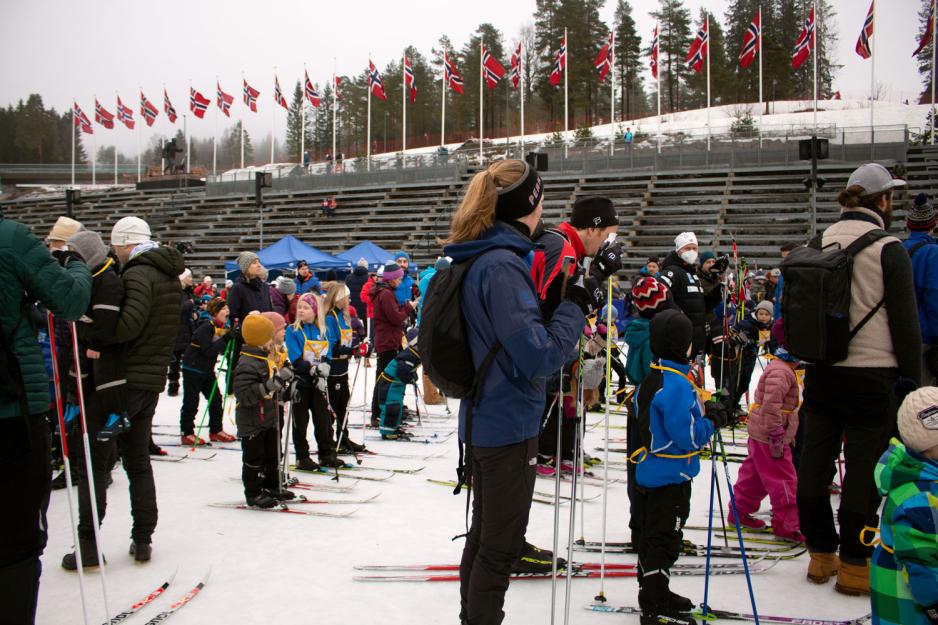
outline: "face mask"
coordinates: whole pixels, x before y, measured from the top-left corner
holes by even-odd
[[[697,251],[690,250],[686,250],[679,255],[682,260],[689,265],[693,265],[697,261],[698,255]]]

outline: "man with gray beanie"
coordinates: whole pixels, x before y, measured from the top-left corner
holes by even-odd
[[[108,249],[97,232],[79,231],[68,240],[68,247],[77,252],[85,259],[92,273],[92,289],[91,300],[84,315],[77,325],[82,387],[85,399],[85,417],[90,444],[95,503],[99,520],[103,521],[106,509],[106,480],[115,460],[117,436],[130,428],[125,401],[126,344],[112,342],[116,329],[124,293],[124,288],[114,260],[108,256]],[[99,566],[94,534],[89,483],[85,463],[79,462],[77,467],[79,495],[79,543],[75,548],[81,550],[82,564],[86,567]],[[77,403],[75,383],[79,378],[72,362],[70,369],[67,402],[73,405]],[[77,567],[76,554],[72,552],[65,555],[62,561],[63,568],[75,571]]]
[[[114,336],[116,342],[125,343],[127,348],[126,384],[126,402],[131,428],[118,436],[118,447],[130,484],[131,510],[133,518],[131,553],[138,562],[149,561],[151,553],[151,537],[156,527],[158,514],[155,487],[149,454],[152,421],[160,394],[164,390],[168,366],[172,355],[180,317],[180,287],[179,276],[185,269],[181,254],[173,247],[159,245],[151,240],[150,228],[144,220],[133,215],[119,219],[111,231],[111,244],[122,266],[121,275],[124,287],[124,294]]]
[[[923,354],[922,385],[935,386],[938,382],[938,242],[930,234],[936,227],[936,210],[923,192],[915,198],[914,204],[907,214],[906,226],[910,233],[907,239],[903,243],[910,256],[923,345]]]

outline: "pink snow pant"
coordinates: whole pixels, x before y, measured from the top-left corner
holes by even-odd
[[[748,442],[748,456],[742,464],[734,490],[737,508],[740,516],[751,515],[759,510],[761,502],[768,494],[772,509],[772,527],[775,532],[791,533],[799,530],[799,520],[796,500],[797,482],[797,474],[793,464],[791,446],[785,445],[783,458],[775,458],[771,456],[769,444],[750,438]]]

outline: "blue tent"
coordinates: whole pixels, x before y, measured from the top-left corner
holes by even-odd
[[[369,263],[369,270],[374,271],[379,267],[394,259],[394,253],[388,251],[382,248],[368,240],[366,240],[361,243],[337,255],[336,258],[349,262],[354,267],[359,259],[363,258]]]
[[[284,269],[294,269],[300,260],[306,260],[311,270],[342,269],[350,269],[352,263],[332,256],[304,243],[291,235],[287,235],[275,243],[259,251],[258,255],[262,264],[269,270]],[[232,277],[241,274],[236,261],[226,261],[225,266],[228,276]]]

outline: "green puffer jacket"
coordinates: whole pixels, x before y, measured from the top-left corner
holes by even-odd
[[[181,285],[178,277],[184,270],[183,258],[175,248],[162,246],[144,252],[130,259],[123,268],[121,275],[124,285],[124,295],[115,335],[115,342],[128,344],[126,364],[127,388],[159,393],[163,391],[179,325],[181,302]]]
[[[66,268],[61,267],[40,240],[32,234],[27,227],[17,222],[0,217],[0,291],[0,329],[7,337],[16,329],[12,342],[20,367],[30,414],[38,414],[47,411],[50,405],[49,382],[29,309],[36,299],[55,315],[68,320],[78,320],[89,305],[92,281],[89,269],[83,262],[71,261]],[[0,418],[20,417],[21,409],[18,401],[0,401]]]

